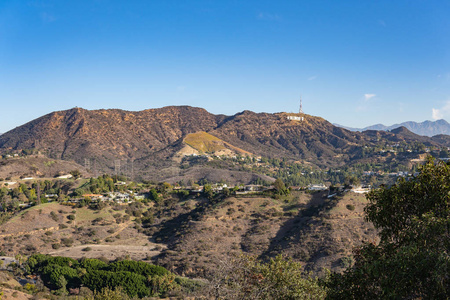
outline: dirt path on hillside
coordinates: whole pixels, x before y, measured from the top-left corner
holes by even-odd
[[[52,227],[43,229],[39,229],[28,231],[15,233],[7,234],[2,234],[1,233],[0,238],[5,237],[15,237],[22,236],[27,234],[31,235],[48,231],[52,231],[55,230],[55,231],[59,230],[59,226],[55,226],[57,227]]]
[[[97,244],[83,245],[67,248],[60,250],[49,252],[46,254],[57,256],[63,256],[78,259],[83,257],[90,258],[95,258],[104,257],[109,260],[113,260],[120,257],[128,257],[134,260],[142,260],[148,257],[153,257],[159,254],[168,247],[164,244],[148,243],[148,245],[144,246],[116,245],[99,245]]]
[[[121,232],[127,228],[128,228],[128,226],[134,222],[130,221],[126,223],[119,224],[118,227],[117,231],[116,231],[103,239],[102,241],[104,241],[108,238],[114,237],[121,233]]]

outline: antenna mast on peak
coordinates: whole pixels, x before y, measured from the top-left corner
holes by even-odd
[[[304,113],[302,107],[302,98],[300,95],[300,105],[299,114],[303,114]]]

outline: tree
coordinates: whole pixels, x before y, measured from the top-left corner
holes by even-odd
[[[277,178],[273,184],[276,191],[278,195],[285,195],[289,194],[289,190],[290,189],[286,188],[285,184],[282,179],[278,178]]]
[[[285,300],[294,299],[324,299],[326,293],[325,289],[319,286],[317,280],[304,275],[300,263],[292,261],[291,257],[287,259],[279,255],[266,263],[259,261],[256,257],[243,254],[221,262],[209,282],[201,292],[201,296],[208,296],[214,299],[281,299]]]
[[[442,158],[448,158],[449,156],[449,151],[446,149],[442,149],[439,153],[439,157]]]
[[[203,188],[203,192],[206,197],[210,200],[212,200],[214,197],[214,193],[211,185],[209,184],[205,184]]]
[[[390,187],[384,186],[370,192],[367,197],[369,202],[365,210],[367,220],[372,222],[379,231],[381,242],[377,245],[372,242],[354,250],[355,258],[355,265],[348,269],[342,274],[332,274],[326,285],[330,288],[328,299],[449,299],[450,292],[450,166],[441,161],[436,163],[430,158],[425,165],[421,167],[419,175],[409,180],[402,178],[394,185]]]
[[[81,177],[82,176],[81,172],[77,169],[75,170],[73,170],[69,173],[76,179],[77,179]]]

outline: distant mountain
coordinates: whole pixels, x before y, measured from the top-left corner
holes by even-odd
[[[363,128],[355,128],[343,126],[344,125],[333,124],[351,131],[360,131],[362,132],[368,130],[378,130],[389,131],[403,126],[412,132],[418,134],[418,135],[429,136],[429,137],[442,134],[446,135],[450,135],[450,124],[446,121],[442,119],[435,121],[425,121],[420,123],[411,121],[392,125],[388,126],[381,124],[377,124]]]

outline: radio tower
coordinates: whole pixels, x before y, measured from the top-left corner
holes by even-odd
[[[303,114],[302,103],[302,98],[300,95],[300,105],[299,114]]]

